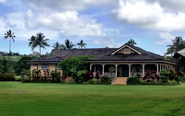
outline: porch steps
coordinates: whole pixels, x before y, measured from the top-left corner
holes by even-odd
[[[114,81],[112,81],[111,85],[126,85],[128,83],[126,82],[128,77],[116,77]]]

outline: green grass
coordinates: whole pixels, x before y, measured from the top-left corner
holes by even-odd
[[[9,82],[0,82],[0,116],[181,116],[185,115],[185,85],[169,86],[122,86],[100,85],[82,85],[62,84],[58,84],[48,83],[50,84],[42,83],[31,83]]]

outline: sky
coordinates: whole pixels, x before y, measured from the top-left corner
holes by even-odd
[[[4,39],[4,35],[8,30],[12,30],[16,37],[14,42],[12,42],[11,49],[12,52],[18,52],[22,54],[28,54],[32,53],[31,47],[28,47],[28,40],[31,36],[41,32],[49,39],[48,44],[51,46],[44,49],[42,49],[42,53],[51,52],[53,44],[57,42],[64,44],[65,40],[69,39],[74,45],[82,40],[87,44],[85,48],[104,48],[108,46],[112,48],[117,48],[121,46],[131,39],[134,39],[137,44],[137,46],[149,51],[162,55],[167,51],[167,45],[172,45],[172,39],[176,39],[174,37],[181,36],[184,40],[185,36],[185,7],[184,9],[185,0],[179,0],[178,2],[175,0],[0,0],[0,51],[9,52],[9,39]],[[39,49],[38,47],[33,50],[39,53]]]

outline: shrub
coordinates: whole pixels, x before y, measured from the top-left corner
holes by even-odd
[[[127,85],[140,85],[140,81],[138,77],[129,77],[127,80]]]
[[[90,84],[98,84],[100,82],[96,79],[92,79],[87,82]]]
[[[73,79],[69,82],[67,83],[71,84],[76,84],[75,80]]]
[[[21,77],[19,76],[14,76],[16,82],[17,81],[21,81]]]
[[[52,80],[53,82],[55,77],[56,78],[56,82],[60,82],[60,72],[58,72],[55,70],[54,70],[50,72],[51,78],[52,76]]]
[[[104,84],[111,84],[111,81],[109,77],[107,76],[102,76],[101,79],[101,83]]]
[[[150,82],[146,81],[140,81],[140,84],[143,85],[158,85],[158,83],[154,81],[148,81]]]
[[[14,74],[12,73],[4,73],[6,74],[0,73],[0,81],[15,81]]]

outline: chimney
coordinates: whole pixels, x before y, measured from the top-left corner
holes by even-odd
[[[164,59],[168,58],[165,56],[168,54],[164,53]]]

